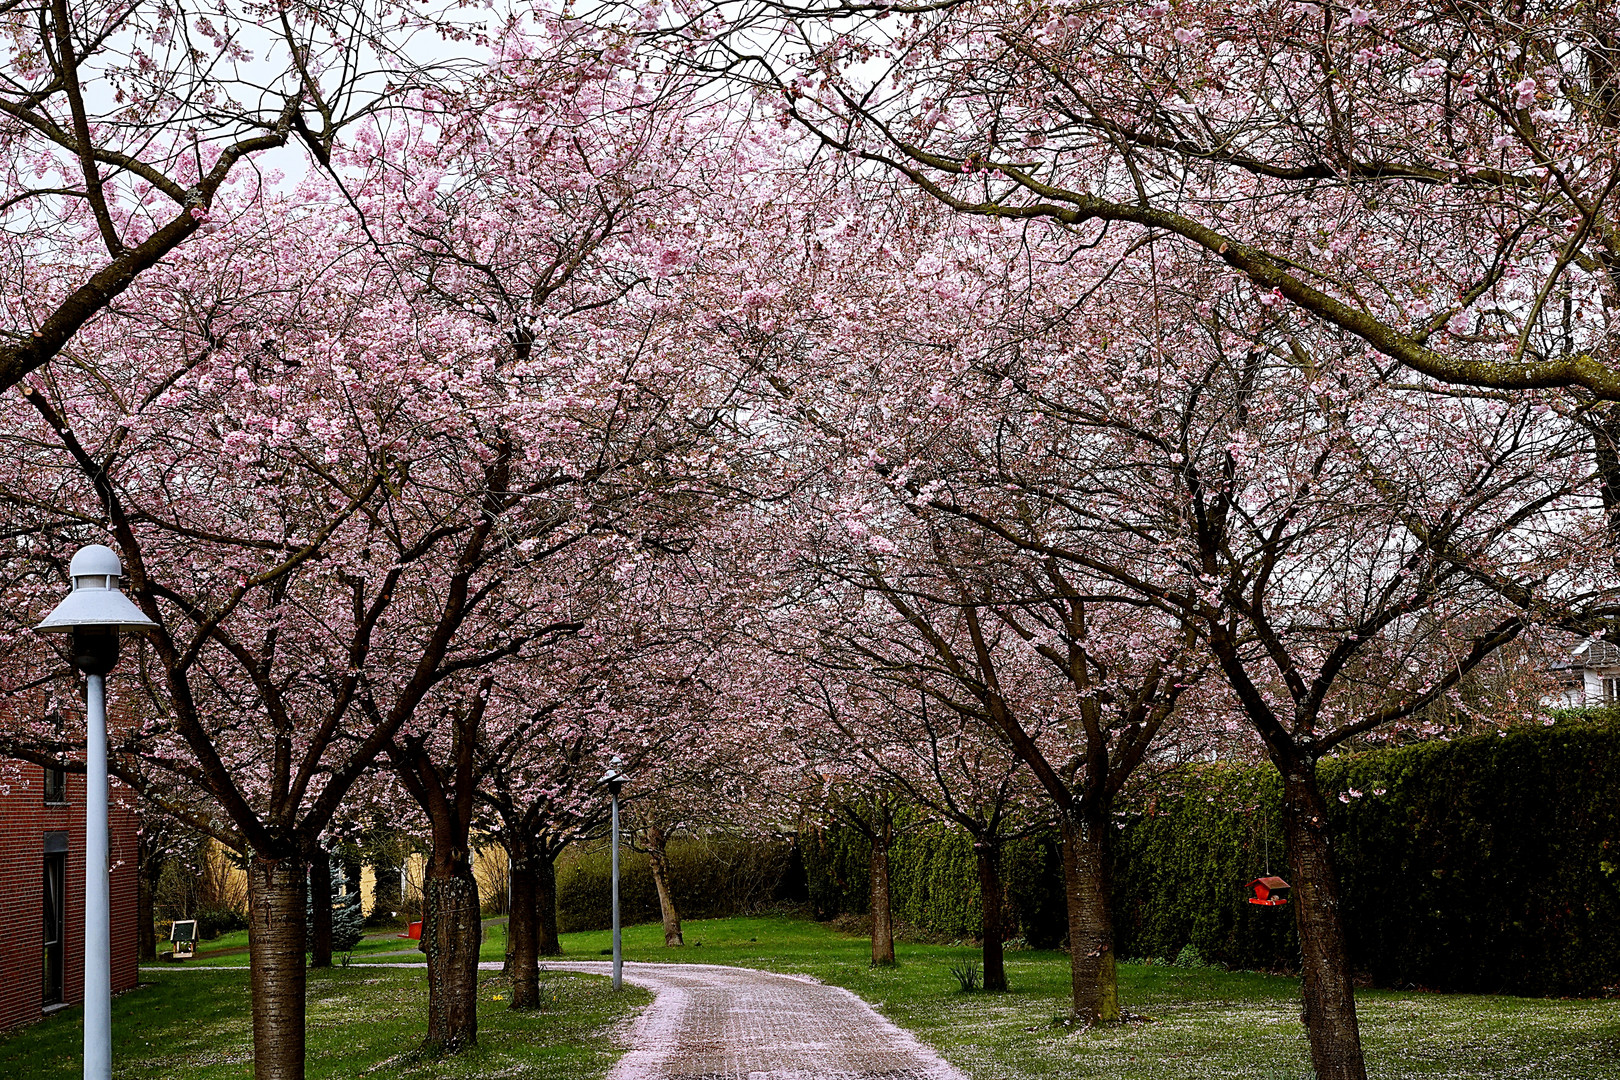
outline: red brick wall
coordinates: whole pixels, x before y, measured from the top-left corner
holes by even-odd
[[[42,1015],[43,979],[43,882],[44,832],[67,831],[66,887],[65,1000],[70,1003],[83,1002],[85,776],[67,774],[67,805],[45,805],[42,767],[0,759],[0,1029],[35,1020]],[[112,984],[114,992],[130,989],[136,984],[137,926],[136,872],[137,828],[130,791],[114,780],[110,794],[109,837],[111,860]]]

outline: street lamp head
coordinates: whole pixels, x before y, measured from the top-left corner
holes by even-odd
[[[145,631],[157,626],[121,592],[122,567],[116,553],[104,545],[89,545],[77,552],[70,563],[71,592],[35,629],[40,633],[72,632],[71,650],[74,666],[87,674],[105,675],[117,661],[119,631]]]
[[[615,755],[611,760],[607,771],[599,781],[606,786],[612,795],[617,796],[629,778],[622,770],[622,759]]]

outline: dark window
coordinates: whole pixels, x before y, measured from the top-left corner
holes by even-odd
[[[65,770],[47,767],[44,770],[44,803],[63,805],[68,803]]]
[[[52,853],[44,855],[44,940],[43,945],[44,979],[43,1005],[61,1004],[64,993],[64,951],[66,910],[65,895],[65,853]]]

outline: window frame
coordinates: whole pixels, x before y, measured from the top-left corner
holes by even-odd
[[[46,852],[43,857],[42,906],[42,930],[48,935],[54,920],[56,933],[55,939],[42,935],[42,1007],[46,1008],[66,1003],[66,954],[68,909],[67,896],[66,852]],[[55,912],[51,910],[54,883]]]
[[[65,769],[46,766],[42,768],[43,780],[43,803],[48,806],[69,806],[67,774]]]

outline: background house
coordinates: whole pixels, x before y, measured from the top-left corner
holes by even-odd
[[[1599,705],[1620,701],[1620,647],[1606,641],[1594,639],[1584,642],[1571,653],[1568,662],[1552,666],[1551,673],[1560,680],[1559,690],[1548,704],[1559,706],[1576,706]]]
[[[22,762],[0,760],[0,911],[4,917],[4,931],[0,935],[0,1030],[32,1021],[55,1009],[83,1002],[85,777]],[[137,976],[137,823],[129,790],[115,781],[112,785],[109,815],[109,845],[111,856],[112,989],[115,993],[134,987]]]

